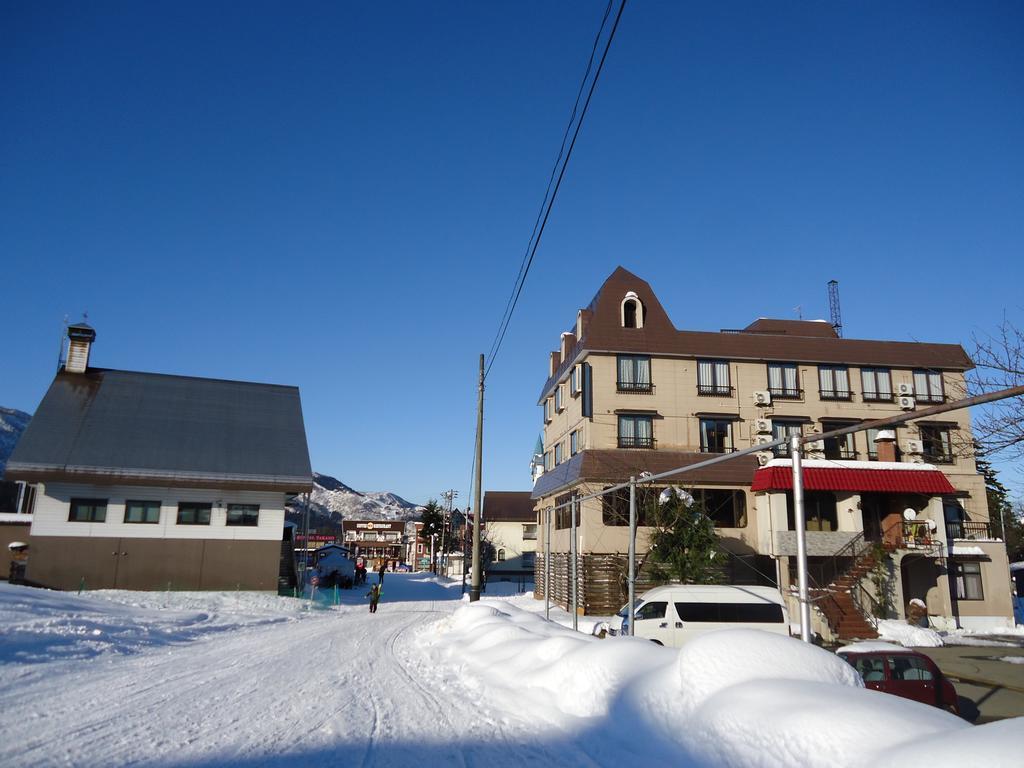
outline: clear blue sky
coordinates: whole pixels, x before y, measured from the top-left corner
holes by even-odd
[[[523,252],[605,2],[594,2],[272,3],[3,2],[0,8],[0,262],[5,299],[0,405],[34,411],[53,374],[61,319],[87,311],[99,334],[92,362],[100,366],[300,385],[313,466],[361,490],[392,490],[419,502],[452,485],[466,502],[474,426],[477,359],[489,346]],[[546,374],[547,354],[616,264],[649,279],[678,327],[709,330],[740,326],[757,316],[827,317],[826,281],[839,279],[847,336],[968,343],[972,332],[995,327],[1004,310],[1021,322],[1024,230],[1024,7],[1019,3],[662,3],[629,3],[553,215],[488,389],[484,488],[527,489],[529,457],[542,422],[535,399]]]

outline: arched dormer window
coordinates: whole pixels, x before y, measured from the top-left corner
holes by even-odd
[[[629,291],[624,298],[620,307],[620,319],[622,327],[627,328],[643,328],[645,311],[642,303],[635,292]]]

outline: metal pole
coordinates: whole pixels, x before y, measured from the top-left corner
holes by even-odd
[[[479,361],[478,406],[476,454],[476,482],[474,496],[474,519],[473,536],[472,573],[469,602],[478,601],[480,597],[481,579],[480,546],[481,522],[482,452],[483,430],[484,368],[484,355],[481,353]]]
[[[804,498],[802,471],[802,439],[798,434],[790,437],[790,450],[792,462],[792,479],[797,548],[798,594],[801,630],[801,639],[807,643],[811,643],[810,616],[810,604],[808,596],[808,582]]]
[[[571,606],[573,626],[573,630],[578,630],[578,579],[577,550],[577,504],[574,500],[571,504],[571,538],[570,542],[571,584]]]
[[[629,515],[628,567],[628,617],[629,635],[633,637],[635,626],[635,544],[637,525],[636,502],[636,489],[635,476],[630,478]]]
[[[551,541],[552,519],[553,509],[549,507],[546,511],[545,544],[544,583],[545,609],[545,619],[550,620],[551,577]]]

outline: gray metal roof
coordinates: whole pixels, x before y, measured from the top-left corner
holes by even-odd
[[[299,492],[312,488],[312,477],[298,387],[99,369],[82,373],[59,372],[7,463],[7,479],[71,481],[265,489]]]

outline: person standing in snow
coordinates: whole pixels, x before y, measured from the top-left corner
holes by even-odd
[[[376,613],[378,603],[380,599],[382,588],[380,584],[372,585],[370,592],[366,594],[370,598],[369,613]]]
[[[378,576],[378,585],[382,585],[386,568],[386,561],[382,561],[379,569]]]

